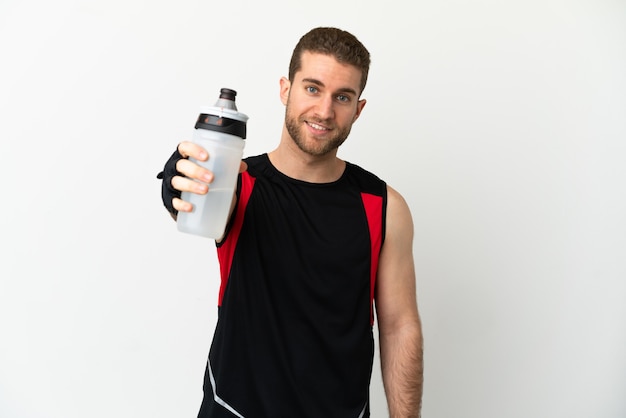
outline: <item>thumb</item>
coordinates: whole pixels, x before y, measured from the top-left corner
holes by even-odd
[[[248,166],[246,162],[242,161],[241,160],[239,172],[241,173],[246,171],[248,168]]]

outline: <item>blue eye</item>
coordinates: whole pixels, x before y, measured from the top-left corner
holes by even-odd
[[[338,98],[337,99],[342,102],[346,102],[350,101],[350,98],[348,96],[344,95],[340,95],[336,97]]]
[[[318,91],[319,90],[315,87],[313,86],[309,86],[305,88],[307,89],[306,90],[310,93],[317,93]]]

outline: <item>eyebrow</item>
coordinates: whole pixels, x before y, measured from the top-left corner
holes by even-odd
[[[302,81],[304,83],[310,83],[315,84],[322,87],[325,87],[324,83],[316,79],[310,78],[303,78]],[[346,87],[338,90],[337,93],[350,93],[356,96],[358,94],[357,93],[354,89]]]

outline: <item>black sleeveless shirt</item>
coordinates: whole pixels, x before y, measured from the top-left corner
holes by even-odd
[[[373,327],[373,301],[378,258],[385,234],[386,184],[376,176],[349,162],[343,174],[336,182],[320,184],[304,182],[287,177],[274,168],[266,154],[247,158],[248,170],[240,175],[237,193],[237,202],[224,239],[217,247],[221,277],[218,318],[205,375],[205,393],[199,417],[355,418],[369,416],[369,387],[374,352]]]

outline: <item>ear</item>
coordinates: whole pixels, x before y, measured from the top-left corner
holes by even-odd
[[[367,100],[363,99],[358,101],[355,115],[353,119],[353,123],[358,119],[364,107],[365,107],[366,101]]]
[[[280,97],[282,102],[286,107],[287,103],[291,84],[289,80],[285,77],[281,77],[280,82]]]

